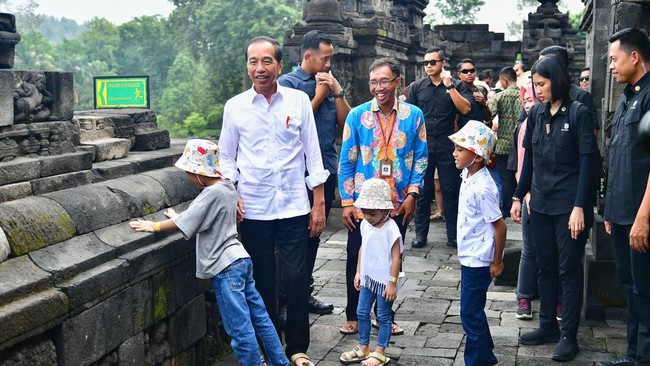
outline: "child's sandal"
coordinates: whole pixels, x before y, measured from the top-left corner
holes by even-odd
[[[359,346],[357,346],[352,350],[341,354],[340,358],[339,358],[341,363],[345,365],[351,365],[349,364],[359,363],[366,359],[366,355],[365,355],[364,351],[361,350]]]
[[[372,358],[377,360],[381,362],[376,366],[382,366],[386,365],[390,362],[390,358],[380,353],[376,352],[372,352],[367,356],[366,360]],[[362,365],[366,365],[365,362],[362,362]]]
[[[290,361],[292,366],[314,366],[313,362],[311,362],[311,359],[304,353],[298,353],[291,356]],[[300,359],[307,360],[300,363],[296,362]]]

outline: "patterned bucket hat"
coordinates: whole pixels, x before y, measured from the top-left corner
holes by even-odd
[[[218,145],[210,141],[202,139],[190,139],[187,143],[183,153],[179,160],[175,164],[175,166],[185,171],[208,177],[221,177],[222,175],[219,165],[219,149]]]
[[[355,206],[361,209],[383,209],[392,210],[394,206],[391,200],[391,190],[389,184],[384,180],[376,178],[371,178],[363,183],[359,196],[354,203]]]
[[[475,120],[470,120],[464,127],[457,132],[449,136],[449,139],[456,144],[475,153],[476,154],[483,157],[487,161],[495,147],[497,138],[494,132],[487,126],[483,123]]]

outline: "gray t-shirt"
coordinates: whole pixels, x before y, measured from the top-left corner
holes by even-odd
[[[248,254],[237,237],[236,213],[237,209],[237,194],[233,183],[229,180],[224,180],[205,188],[190,205],[187,210],[176,216],[173,220],[187,240],[196,234],[196,277],[204,279],[212,278],[236,260],[242,258],[249,258]]]

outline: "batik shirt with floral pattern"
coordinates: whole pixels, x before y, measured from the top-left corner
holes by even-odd
[[[364,181],[371,178],[380,178],[380,162],[387,157],[392,161],[392,178],[386,179],[391,189],[393,203],[396,211],[409,192],[419,192],[427,166],[427,140],[424,116],[421,110],[416,106],[396,100],[392,110],[396,112],[391,137],[384,138],[384,130],[387,135],[392,128],[383,124],[390,120],[389,116],[379,117],[381,113],[377,101],[374,99],[351,110],[347,117],[343,130],[342,145],[339,164],[338,184],[343,206],[351,206],[358,196]],[[387,149],[385,140],[390,140]]]

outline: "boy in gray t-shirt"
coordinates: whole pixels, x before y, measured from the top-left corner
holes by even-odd
[[[278,335],[268,315],[261,297],[255,288],[250,257],[237,238],[237,204],[238,196],[234,185],[230,180],[222,178],[218,160],[218,145],[206,140],[194,139],[188,141],[183,154],[174,166],[186,171],[190,181],[203,190],[190,205],[187,210],[179,214],[169,208],[164,214],[170,219],[159,222],[153,222],[142,220],[132,221],[129,226],[138,231],[152,232],[180,229],[186,239],[196,235],[196,277],[204,279],[211,279],[226,332],[232,337],[231,345],[241,365],[261,365],[256,332],[262,342],[264,355],[270,365],[290,365],[285,356]]]

